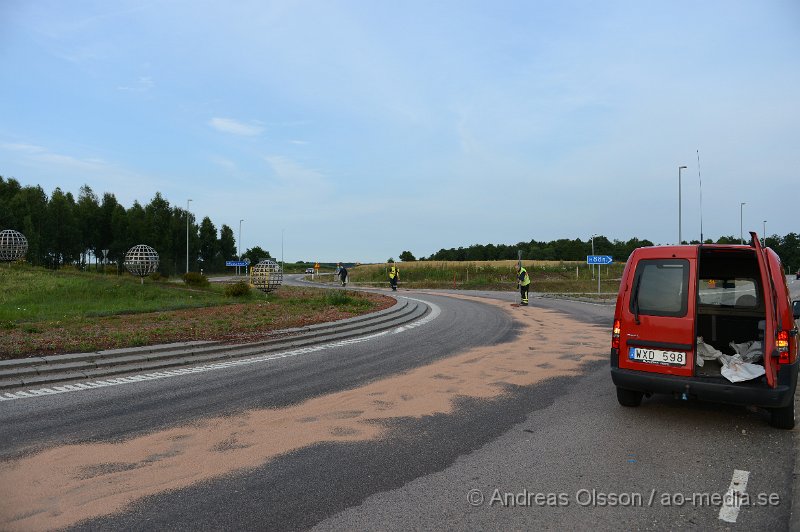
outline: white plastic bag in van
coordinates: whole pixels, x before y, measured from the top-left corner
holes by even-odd
[[[712,346],[705,343],[702,337],[697,337],[697,351],[696,362],[698,366],[703,367],[705,360],[717,360],[724,354]]]
[[[722,354],[720,360],[723,365],[720,373],[731,382],[740,382],[755,379],[765,374],[765,368],[760,365],[744,362],[739,354],[732,356]]]
[[[750,341],[739,344],[732,342],[728,345],[738,354],[739,354],[744,362],[755,362],[761,359],[763,355],[763,349],[760,341]]]

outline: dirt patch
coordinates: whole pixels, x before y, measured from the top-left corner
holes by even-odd
[[[0,528],[7,530],[51,529],[69,526],[86,519],[117,513],[143,497],[181,488],[238,471],[260,467],[276,456],[318,443],[374,440],[383,437],[389,422],[398,418],[414,418],[452,412],[457,398],[492,398],[504,393],[507,385],[530,386],[550,378],[579,374],[584,363],[605,358],[610,338],[607,329],[579,323],[559,313],[528,307],[510,309],[508,303],[458,296],[503,308],[519,323],[520,334],[514,341],[494,346],[476,348],[393,377],[353,389],[322,396],[286,408],[255,410],[240,415],[207,419],[197,423],[157,432],[118,443],[96,443],[55,447],[31,456],[0,464]],[[572,337],[580,329],[582,337],[579,345],[564,345],[564,339]]]

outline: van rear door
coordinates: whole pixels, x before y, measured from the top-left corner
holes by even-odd
[[[620,311],[620,368],[684,376],[692,376],[694,368],[697,248],[693,246],[676,247],[666,256],[656,248],[635,253],[632,257],[635,267],[632,277],[629,294]]]
[[[767,384],[774,389],[777,385],[778,362],[775,342],[777,331],[777,296],[768,259],[766,255],[766,251],[762,246],[755,232],[750,232],[751,238],[751,246],[755,248],[760,270],[761,282],[764,291],[765,313],[764,348],[764,362]]]

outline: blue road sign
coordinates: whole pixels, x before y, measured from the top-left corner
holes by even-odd
[[[235,267],[239,267],[248,266],[249,262],[250,261],[226,261],[225,265],[228,266]]]
[[[613,262],[613,258],[611,256],[589,255],[587,258],[587,264],[609,264]]]

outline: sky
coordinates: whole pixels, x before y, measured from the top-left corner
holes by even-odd
[[[705,239],[753,231],[782,235],[799,231],[797,204],[800,167],[800,4],[797,0],[652,1],[298,0],[157,0],[1,0],[0,5],[0,175],[52,192],[57,186],[76,195],[85,183],[99,196],[110,191],[127,208],[137,201],[144,205],[159,191],[170,203],[232,228],[243,250],[258,245],[284,260],[383,262],[407,250],[418,257],[458,246],[590,238],[593,233],[622,241],[635,237],[668,244],[700,237],[701,217]]]

